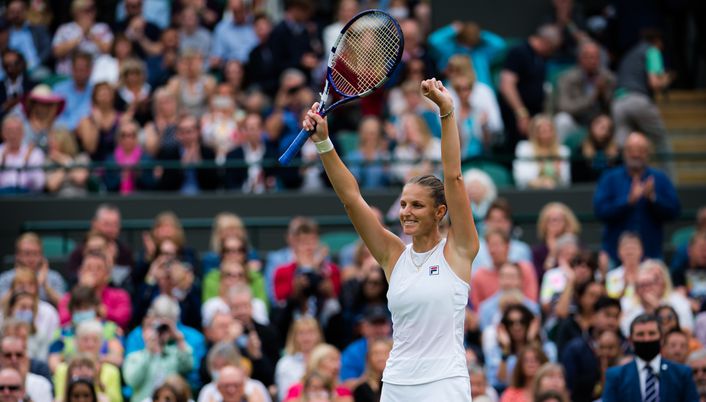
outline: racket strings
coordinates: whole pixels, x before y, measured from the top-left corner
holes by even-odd
[[[371,90],[381,83],[390,73],[393,67],[401,45],[400,33],[395,24],[385,14],[370,14],[357,20],[345,31],[332,60],[332,77],[337,89],[346,94],[355,95]]]

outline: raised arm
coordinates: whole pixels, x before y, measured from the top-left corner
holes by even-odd
[[[463,179],[461,167],[460,138],[453,108],[453,101],[449,93],[440,81],[433,79],[423,81],[421,85],[423,94],[439,106],[442,126],[442,162],[444,187],[451,226],[449,231],[445,256],[458,276],[470,284],[471,264],[478,251],[479,241]]]
[[[356,230],[370,251],[372,255],[384,269],[386,276],[389,281],[394,265],[404,249],[404,245],[398,237],[385,228],[371,208],[362,197],[357,181],[342,161],[330,141],[328,134],[327,121],[316,113],[319,103],[315,103],[308,112],[303,124],[304,128],[308,130],[317,129],[311,137],[317,146],[326,173],[336,193],[343,204],[349,217]]]

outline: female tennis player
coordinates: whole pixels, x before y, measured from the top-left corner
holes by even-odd
[[[343,204],[357,232],[383,268],[390,286],[388,292],[389,308],[392,313],[394,345],[383,374],[382,402],[403,401],[471,401],[470,384],[464,353],[463,340],[465,309],[470,289],[471,265],[479,246],[478,237],[462,178],[459,135],[454,115],[452,98],[440,81],[433,79],[421,82],[422,93],[439,107],[442,129],[442,159],[444,182],[431,175],[412,178],[406,183],[401,194],[399,217],[404,233],[412,238],[412,243],[406,246],[396,235],[384,228],[362,196],[356,181],[333,148],[329,138],[326,120],[316,113],[319,104],[314,104],[306,116],[303,125],[308,131],[315,130],[312,136],[330,181]],[[448,211],[451,227],[446,238],[442,238],[439,223]]]

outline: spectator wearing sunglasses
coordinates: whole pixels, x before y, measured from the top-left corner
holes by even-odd
[[[22,401],[26,397],[24,385],[23,384],[21,375],[17,369],[13,367],[6,367],[0,370],[0,402],[11,402]]]
[[[19,376],[19,381],[11,383],[8,381],[7,385],[21,385],[21,388],[14,392],[22,391],[26,388],[27,396],[33,401],[52,401],[52,385],[47,379],[39,375],[29,372],[30,364],[30,360],[27,349],[27,344],[23,338],[11,336],[5,336],[0,343],[0,366],[6,368],[12,367],[16,369]],[[2,390],[3,398],[8,390],[12,392],[14,388],[6,388]],[[4,376],[0,375],[0,384],[3,384],[3,380]]]

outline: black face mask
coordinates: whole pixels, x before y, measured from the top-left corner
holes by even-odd
[[[636,356],[647,362],[651,361],[655,357],[660,353],[660,340],[658,339],[654,341],[638,342],[634,341],[633,344],[634,351]]]

